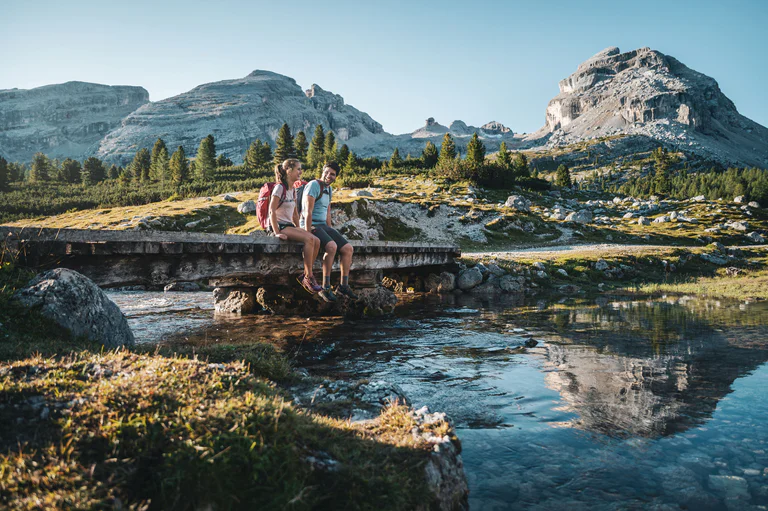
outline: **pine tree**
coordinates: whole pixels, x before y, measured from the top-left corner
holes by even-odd
[[[439,156],[438,151],[434,143],[427,141],[427,142],[421,156],[421,162],[425,169],[429,169],[434,168],[438,161]]]
[[[195,179],[202,182],[206,182],[212,180],[216,166],[216,154],[215,143],[213,135],[209,134],[208,136],[201,140],[195,159],[194,174]]]
[[[168,175],[169,171],[168,167],[169,161],[169,157],[166,145],[162,139],[158,138],[152,150],[150,164],[150,172],[149,176],[152,182],[163,182]]]
[[[108,170],[107,175],[108,179],[109,179],[113,180],[118,178],[119,177],[121,173],[120,168],[116,167],[118,166],[114,164],[112,164]]]
[[[82,183],[87,186],[104,180],[106,173],[103,163],[101,160],[95,157],[89,157],[83,162],[81,174]]]
[[[141,148],[136,154],[130,166],[133,179],[137,182],[148,182],[149,178],[151,162],[151,157],[149,151],[145,148]]]
[[[81,182],[81,165],[78,161],[68,158],[62,162],[61,169],[61,173],[62,181],[69,183],[76,183]]]
[[[338,156],[337,161],[340,162],[346,162],[350,153],[349,147],[345,144],[343,144],[339,150],[338,152]]]
[[[334,132],[330,131],[325,135],[324,150],[324,162],[337,160],[337,146],[335,137]]]
[[[7,160],[0,156],[0,191],[8,191],[10,188],[10,173]]]
[[[325,134],[322,125],[317,125],[308,151],[307,161],[309,168],[316,168],[323,164],[325,160],[324,154]]]
[[[265,161],[262,157],[262,143],[260,139],[256,139],[249,147],[244,158],[244,166],[245,170],[252,173],[263,166],[268,160]]]
[[[273,160],[273,156],[271,146],[268,141],[265,141],[261,148],[261,158],[265,165],[271,163]]]
[[[569,188],[572,184],[569,170],[567,166],[561,163],[556,170],[555,185],[562,188]]]
[[[353,152],[349,151],[349,153],[344,164],[344,170],[348,172],[350,172],[354,171],[357,166],[357,159]]]
[[[480,141],[476,132],[475,132],[468,143],[467,148],[466,160],[472,167],[479,167],[483,165],[485,156],[485,145]]]
[[[530,174],[527,157],[524,153],[517,153],[513,166],[515,175],[519,177],[528,177]],[[536,171],[536,172],[538,176],[538,171]]]
[[[129,185],[130,181],[129,170],[125,169],[119,174],[118,179],[119,185],[122,187],[126,187]]]
[[[307,163],[308,150],[309,146],[306,136],[303,131],[299,131],[294,138],[294,147],[296,156],[303,164]]]
[[[216,160],[216,164],[217,168],[228,167],[229,167],[233,166],[233,162],[223,153],[218,156]]]
[[[501,142],[499,149],[499,152],[497,158],[497,163],[501,168],[506,169],[510,169],[512,165],[511,159],[505,142]]]
[[[52,180],[62,182],[61,163],[58,158],[53,158],[55,159],[50,160],[49,171],[49,179]]]
[[[276,140],[276,146],[273,159],[275,164],[280,164],[285,160],[289,158],[294,158],[296,155],[293,143],[293,138],[287,123],[284,123],[279,130]]]
[[[399,148],[396,147],[393,152],[388,165],[390,169],[396,169],[402,167],[403,163],[403,160],[399,152]]]
[[[178,146],[178,148],[172,155],[169,163],[171,180],[177,186],[187,181],[189,177],[189,162],[182,146]]]
[[[43,182],[49,180],[49,159],[44,153],[39,152],[34,154],[31,169],[30,167],[29,180],[32,182]]]
[[[443,169],[449,169],[454,167],[457,154],[454,141],[450,133],[445,133],[442,143],[438,160],[437,166]]]

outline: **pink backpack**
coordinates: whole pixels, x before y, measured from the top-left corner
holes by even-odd
[[[257,202],[257,218],[263,230],[267,230],[269,223],[269,206],[273,189],[279,183],[269,182],[263,185],[260,190]],[[282,197],[281,195],[280,204],[282,204],[285,200],[287,191],[285,186],[283,186]]]

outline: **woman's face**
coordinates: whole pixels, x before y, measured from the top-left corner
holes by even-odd
[[[300,179],[302,172],[301,164],[299,164],[294,167],[292,167],[286,172],[288,180],[291,184]]]

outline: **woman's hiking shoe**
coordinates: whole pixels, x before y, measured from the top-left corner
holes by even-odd
[[[337,286],[336,291],[338,293],[344,295],[353,300],[358,300],[359,296],[353,291],[349,285],[341,285]]]
[[[323,289],[321,285],[320,286],[316,279],[314,275],[309,277],[309,280],[315,292],[319,292]]]
[[[315,294],[322,290],[321,286],[319,286],[314,278],[303,275],[301,279],[297,278],[297,280],[306,291],[312,294]]]
[[[329,286],[328,288],[324,288],[318,293],[321,298],[325,301],[331,303],[329,302],[334,302],[338,301],[336,296],[333,292]]]

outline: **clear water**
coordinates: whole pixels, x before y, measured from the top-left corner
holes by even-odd
[[[458,427],[469,484],[471,509],[768,509],[768,365],[768,304],[727,303],[684,298],[637,301],[602,298],[593,303],[573,305],[540,303],[535,306],[481,302],[463,297],[415,299],[399,309],[397,317],[381,320],[346,322],[338,318],[325,319],[254,317],[240,319],[214,318],[209,294],[112,293],[112,297],[125,312],[139,339],[145,342],[185,339],[189,342],[248,342],[253,338],[272,339],[313,374],[390,380],[399,383],[416,405],[447,412]],[[525,349],[524,342],[533,339],[539,344]]]

